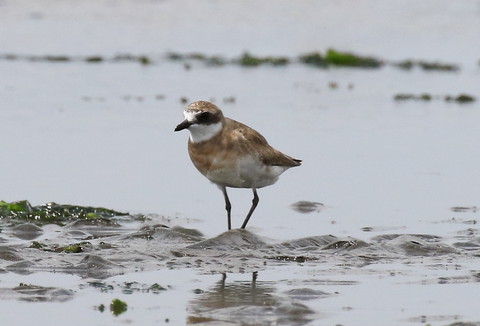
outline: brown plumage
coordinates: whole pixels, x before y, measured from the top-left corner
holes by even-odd
[[[245,227],[258,202],[257,188],[261,188],[275,183],[278,179],[279,175],[289,168],[301,165],[301,160],[295,159],[271,147],[263,136],[253,129],[237,121],[224,117],[222,111],[212,103],[202,101],[191,103],[184,111],[185,120],[176,127],[175,131],[189,129],[191,135],[188,144],[188,151],[191,159],[197,169],[211,181],[219,186],[224,194],[228,218],[228,225],[230,230],[231,224],[230,211],[231,207],[225,187],[246,188],[252,188],[254,195],[252,206],[242,226]]]
[[[204,175],[208,177],[210,171],[220,169],[235,169],[235,161],[242,156],[251,156],[266,166],[271,166],[290,167],[299,166],[301,161],[292,158],[271,147],[263,136],[253,129],[239,122],[228,118],[223,118],[223,129],[207,141],[195,143],[190,139],[188,142],[188,149],[191,160],[199,171]],[[233,187],[243,187],[242,185],[229,184],[225,182],[224,186]],[[244,186],[251,188],[254,185],[249,184]],[[257,188],[264,187],[257,184]],[[220,182],[215,183],[220,184]]]

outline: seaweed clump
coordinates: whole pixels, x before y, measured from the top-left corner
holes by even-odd
[[[466,103],[471,103],[476,101],[476,99],[474,96],[466,94],[461,94],[457,96],[447,96],[445,97],[445,101],[449,102]]]
[[[111,313],[115,316],[117,316],[127,311],[127,303],[119,299],[113,299],[110,305],[110,309]]]
[[[51,223],[63,225],[71,221],[81,219],[97,219],[102,218],[106,219],[118,216],[124,216],[129,214],[99,207],[92,207],[72,205],[63,205],[52,202],[43,205],[33,206],[26,200],[21,201],[11,202],[0,201],[0,219],[6,219],[14,221],[27,221],[41,225]]]
[[[33,55],[30,59],[33,61],[39,60],[41,61],[60,62],[66,62],[71,61],[71,58],[69,56],[59,55],[48,55],[42,58],[41,58],[34,56]]]
[[[380,60],[373,57],[366,57],[357,55],[353,53],[347,52],[343,52],[332,49],[329,49],[325,55],[323,55],[319,52],[315,52],[303,55],[299,57],[300,61],[306,64],[315,66],[325,68],[329,66],[343,66],[347,67],[370,68],[377,68],[381,67],[384,63]]]
[[[408,100],[423,101],[428,101],[432,100],[432,95],[428,94],[429,93],[415,94],[405,93],[395,94],[394,99],[396,101],[404,101]]]
[[[356,55],[352,53],[346,52],[342,52],[331,49],[330,48],[327,52],[325,59],[330,64],[340,66],[356,67],[369,68],[377,68],[381,67],[384,63],[380,60],[372,57],[364,57]]]
[[[226,64],[227,63],[225,59],[219,56],[209,56],[199,53],[182,54],[175,52],[169,52],[167,55],[167,59],[171,60],[172,61],[180,61],[186,63],[184,62],[191,61],[199,61],[203,62],[209,66],[222,66]]]
[[[393,62],[370,56],[363,56],[350,52],[339,51],[330,48],[323,54],[319,52],[313,52],[301,54],[293,60],[308,65],[321,68],[327,68],[332,66],[343,67],[366,68],[379,68],[387,64],[391,65],[404,70],[410,70],[416,67],[424,71],[458,72],[461,67],[457,64],[431,61],[406,59],[398,62]],[[229,64],[236,64],[245,67],[257,67],[262,65],[281,66],[285,66],[291,63],[292,59],[284,56],[255,56],[248,52],[245,52],[237,58],[227,59],[221,56],[215,55],[209,55],[197,52],[189,53],[168,52],[164,57],[169,60],[183,63],[186,70],[191,69],[191,62],[201,62],[209,66],[219,67]],[[115,63],[124,62],[131,62],[138,63],[143,66],[148,66],[158,62],[158,57],[149,55],[120,54],[110,57],[98,55],[77,56],[61,55],[21,55],[13,53],[0,53],[0,60],[17,61],[46,62],[53,63],[79,62],[84,62],[88,64],[95,64],[111,62]]]
[[[89,56],[85,58],[85,61],[89,63],[100,63],[104,61],[104,58],[101,56]]]
[[[433,62],[419,61],[418,64],[423,70],[429,71],[433,70],[440,71],[455,72],[459,70],[458,66],[454,64],[443,63],[437,62]]]
[[[405,101],[409,100],[420,101],[430,101],[434,99],[441,99],[441,96],[433,96],[427,93],[417,94],[404,93],[394,95],[394,101]],[[474,96],[466,94],[461,94],[457,96],[447,95],[442,98],[446,102],[455,102],[461,104],[466,104],[471,103],[476,101],[476,98]]]
[[[289,63],[289,59],[285,57],[272,57],[274,56],[260,57],[254,56],[250,54],[246,51],[240,58],[237,62],[242,66],[246,66],[253,67],[258,66],[264,64],[268,64],[276,66],[286,65]]]
[[[431,71],[452,72],[457,72],[461,69],[458,65],[450,63],[435,62],[431,62],[420,60],[422,61],[417,61],[409,59],[400,62],[392,63],[392,65],[404,70],[410,70],[414,68],[414,67],[418,67],[425,71]]]
[[[124,54],[120,54],[115,56],[109,61],[116,62],[135,62],[139,63],[144,66],[153,64],[153,60],[149,57],[145,55],[141,55],[137,56],[138,55]],[[96,62],[94,61],[89,61],[92,62]]]
[[[326,59],[323,55],[318,52],[314,52],[306,54],[300,56],[299,58],[301,62],[305,64],[323,68],[327,67],[328,63]]]

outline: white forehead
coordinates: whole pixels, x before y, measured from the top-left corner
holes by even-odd
[[[195,120],[195,116],[199,113],[198,111],[186,110],[185,109],[183,113],[185,118],[185,119],[189,121],[193,121]]]

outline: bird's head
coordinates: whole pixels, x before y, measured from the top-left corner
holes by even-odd
[[[195,143],[207,140],[214,136],[222,129],[224,118],[222,111],[215,105],[206,101],[198,101],[190,104],[185,108],[183,113],[185,118],[181,123],[177,125],[174,131],[179,131],[187,128],[191,133],[190,137],[191,141]]]

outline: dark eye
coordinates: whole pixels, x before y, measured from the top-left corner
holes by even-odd
[[[202,112],[196,116],[198,122],[203,123],[208,122],[211,118],[211,113],[209,112]]]

